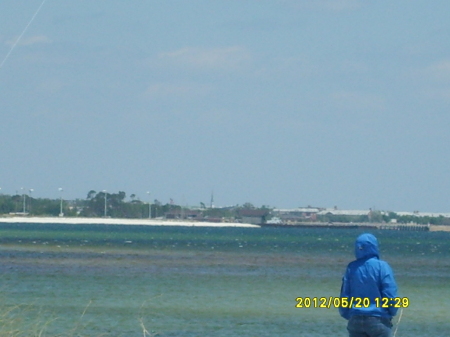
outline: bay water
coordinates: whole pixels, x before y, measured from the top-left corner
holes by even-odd
[[[16,224],[1,224],[0,232],[0,336],[16,331],[22,336],[184,336],[347,336],[345,320],[340,317],[336,308],[296,307],[299,297],[312,299],[338,297],[343,273],[348,262],[354,259],[353,244],[362,229],[290,228],[214,228],[192,227]],[[450,329],[447,314],[450,310],[450,233],[373,230],[380,243],[381,258],[389,262],[395,272],[400,296],[409,298],[409,306],[401,311],[394,320],[397,325],[396,336],[448,336]]]

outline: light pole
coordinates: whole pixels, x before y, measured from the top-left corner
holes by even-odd
[[[60,194],[60,210],[59,217],[63,217],[64,216],[63,209],[63,203],[62,196],[63,188],[59,188]]]
[[[23,215],[25,215],[26,211],[26,197],[25,192],[23,187],[21,187],[23,198]]]
[[[104,209],[104,216],[106,219],[107,215],[107,191],[105,190],[103,190],[105,200]]]
[[[150,193],[148,190],[147,192],[149,199],[149,219],[151,219],[151,206]]]
[[[34,189],[29,189],[29,194],[30,192],[29,197],[29,204],[28,202],[29,213],[31,213],[31,206],[32,196],[32,192],[34,192]]]

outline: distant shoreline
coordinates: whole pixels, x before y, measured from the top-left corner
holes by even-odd
[[[236,227],[259,228],[262,226],[243,223],[209,222],[205,222],[184,220],[151,219],[132,219],[110,218],[83,218],[61,217],[0,217],[0,223],[27,223],[50,224],[93,224],[116,225],[154,226],[176,226],[199,227]]]

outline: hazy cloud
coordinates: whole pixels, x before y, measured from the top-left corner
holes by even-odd
[[[425,91],[425,97],[432,100],[440,100],[449,101],[450,103],[450,88],[448,87],[444,87],[446,88],[430,89]]]
[[[202,96],[208,94],[211,90],[210,86],[201,85],[194,83],[155,83],[148,86],[144,93],[144,97],[148,99],[162,99],[169,98],[173,97],[184,98],[195,96]]]
[[[450,91],[449,87],[450,81],[450,59],[444,59],[419,68],[409,68],[407,72],[404,74],[404,78],[415,85],[417,91],[420,96],[426,99],[437,100],[443,100],[447,101],[450,100]]]
[[[426,71],[433,79],[438,80],[446,80],[444,81],[450,80],[450,60],[442,60],[440,61],[435,63],[428,67]]]
[[[230,46],[232,47],[214,48],[201,48],[187,47],[171,52],[161,53],[158,58],[160,59],[177,65],[211,69],[234,69],[238,68],[249,61],[251,58],[250,52],[244,48],[239,46]]]
[[[331,98],[335,105],[342,108],[361,111],[363,113],[367,111],[372,111],[376,110],[379,111],[385,109],[385,99],[378,95],[370,93],[366,93],[354,91],[338,91],[331,94]]]
[[[52,42],[52,40],[46,36],[42,35],[36,35],[38,36],[27,37],[23,37],[18,44],[18,45],[27,46],[37,44],[47,44]],[[11,45],[12,45],[16,42],[17,38],[15,38],[15,39],[7,41],[6,44]]]
[[[37,86],[37,90],[41,93],[46,94],[55,94],[61,90],[65,85],[63,81],[59,79],[55,78],[50,78],[52,79],[47,79],[43,81]]]
[[[357,0],[282,0],[282,2],[286,4],[290,7],[298,9],[314,9],[319,10],[338,11],[353,10],[357,9],[361,7],[361,1]]]

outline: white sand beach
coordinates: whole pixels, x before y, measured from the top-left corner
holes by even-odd
[[[155,219],[130,219],[108,218],[82,218],[60,217],[25,217],[16,216],[12,217],[0,217],[0,223],[29,223],[52,224],[93,224],[116,225],[131,225],[154,226],[180,226],[203,227],[242,227],[261,228],[257,225],[243,223],[207,222],[203,222],[187,220],[177,220]]]

